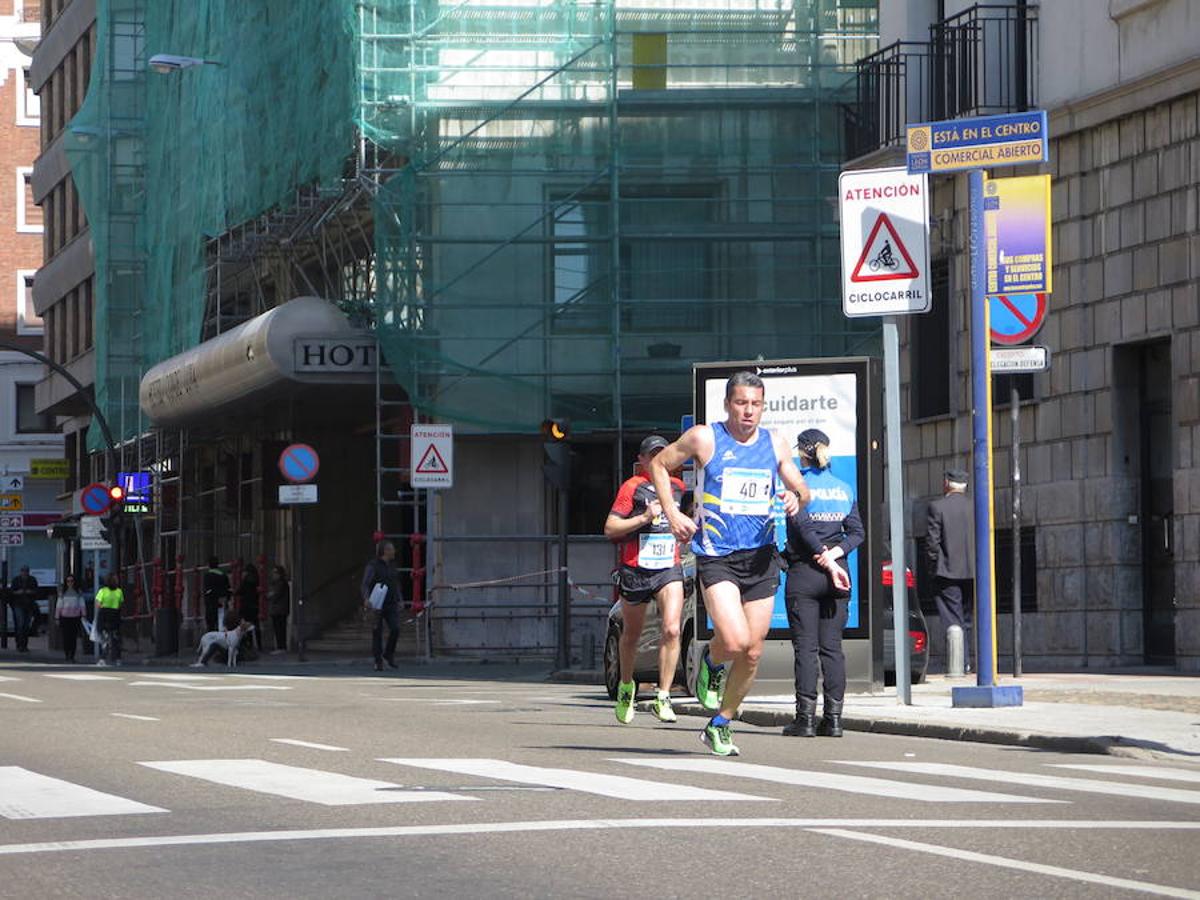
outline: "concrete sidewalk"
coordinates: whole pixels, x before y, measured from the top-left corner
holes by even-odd
[[[847,695],[842,722],[847,730],[1026,746],[1065,752],[1103,753],[1122,756],[1167,758],[1200,764],[1200,677],[1168,674],[1158,670],[1146,673],[1083,673],[1028,674],[1019,679],[999,679],[1001,684],[1021,684],[1026,702],[1020,707],[989,709],[952,708],[951,687],[975,684],[974,679],[931,675],[925,684],[913,686],[911,707],[898,705],[893,688],[881,694]],[[794,696],[754,694],[742,706],[740,720],[760,726],[781,727],[793,719]],[[696,716],[710,716],[698,703],[691,699],[674,704],[678,713]],[[649,710],[649,702],[638,706]]]

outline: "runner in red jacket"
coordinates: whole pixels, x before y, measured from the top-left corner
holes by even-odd
[[[620,679],[616,709],[616,718],[625,725],[633,720],[636,687],[633,677],[635,655],[650,600],[657,600],[661,623],[659,654],[659,683],[653,711],[662,722],[675,722],[676,716],[671,705],[670,694],[680,650],[680,629],[683,601],[683,577],[678,544],[664,515],[656,490],[646,473],[650,460],[669,443],[659,435],[650,435],[643,440],[639,449],[637,473],[623,483],[605,523],[604,533],[609,539],[621,543],[621,563],[618,586],[623,606],[623,630],[620,642]],[[678,478],[671,478],[674,500],[679,503],[685,486]]]

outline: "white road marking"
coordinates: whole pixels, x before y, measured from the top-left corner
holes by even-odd
[[[905,771],[921,774],[1000,782],[1108,795],[1194,804],[1200,804],[1200,792],[1137,784],[1124,784],[1091,779],[1071,778],[1020,772],[995,770],[950,764],[894,762],[862,762],[840,760],[840,764]]]
[[[164,673],[140,673],[142,677],[154,679],[160,681],[177,681],[182,682],[205,681],[210,681],[217,680],[217,676],[210,674]]]
[[[23,680],[18,677],[8,676],[0,676],[0,681],[18,681]]]
[[[391,758],[378,761],[526,784],[549,786],[630,801],[773,801],[773,799],[742,794],[568,769],[528,766],[495,759],[421,759]]]
[[[173,846],[189,846],[317,840],[367,839],[570,831],[604,831],[655,830],[667,828],[692,829],[762,828],[766,829],[893,828],[906,832],[924,829],[981,829],[1030,830],[1200,831],[1200,822],[1177,821],[1025,820],[816,819],[758,818],[636,818],[630,819],[608,818],[585,820],[548,820],[413,826],[363,827],[192,834],[6,844],[0,846],[1,856],[28,854]]]
[[[41,673],[46,677],[66,680],[85,681],[123,681],[119,676],[86,673]]]
[[[292,687],[280,685],[252,684],[230,684],[202,685],[187,683],[174,683],[151,681],[130,682],[130,686],[150,686],[168,688],[179,690],[204,691],[237,691],[252,690],[289,691]]]
[[[110,713],[111,716],[140,721],[160,721],[160,719],[156,717],[133,714],[119,713]]]
[[[904,839],[834,828],[814,828],[810,832],[950,858],[959,861],[972,862],[1012,869],[1108,887],[1185,898],[1200,898],[1200,892],[1147,882],[1112,877],[1094,873],[971,851],[922,843]]]
[[[469,800],[473,798],[431,791],[409,792],[397,790],[401,785],[308,768],[289,766],[258,759],[204,759],[139,763],[144,766],[161,771],[204,780],[236,788],[328,806]]]
[[[632,765],[665,770],[749,778],[778,783],[900,799],[933,802],[1059,803],[1064,801],[1046,800],[1024,796],[951,788],[824,772],[799,770],[716,759],[681,759],[665,760],[620,758],[613,761]]]
[[[161,809],[34,772],[17,766],[2,766],[0,770],[0,816],[9,819],[32,819],[134,814],[167,812]]]
[[[376,697],[373,699],[379,699],[392,702],[415,702],[428,703],[436,705],[468,705],[499,704],[501,701],[493,700],[459,699],[441,698],[397,697],[386,697],[380,698]]]
[[[1183,782],[1200,783],[1200,770],[1193,770],[1163,767],[1128,765],[1066,764],[1048,764],[1056,768],[1060,768],[1100,773]]]
[[[287,738],[271,738],[270,740],[277,743],[307,748],[337,752],[349,752],[348,748]]]
[[[0,693],[0,698],[4,698],[29,703],[42,703],[40,699],[9,693]]]

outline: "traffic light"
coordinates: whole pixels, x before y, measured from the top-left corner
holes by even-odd
[[[543,437],[543,470],[547,481],[560,490],[567,490],[570,484],[571,468],[571,451],[569,443],[569,423],[563,419],[545,419],[542,424],[541,429]]]
[[[117,508],[119,509],[125,497],[125,493],[124,488],[120,485],[111,485],[108,490],[109,497],[112,502],[112,508]]]
[[[116,514],[111,514],[100,517],[100,537],[107,543],[112,544],[113,540],[113,533],[116,529]]]

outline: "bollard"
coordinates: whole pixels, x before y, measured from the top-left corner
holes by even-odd
[[[946,635],[947,675],[953,677],[961,677],[965,675],[964,645],[963,629],[957,625],[952,625],[947,628]]]

